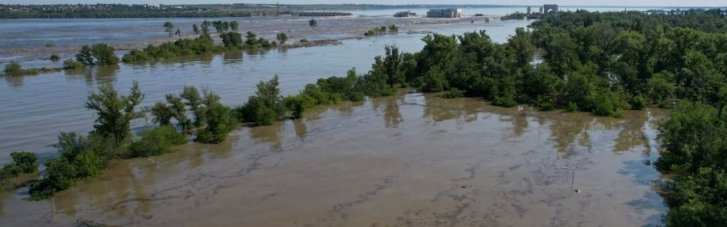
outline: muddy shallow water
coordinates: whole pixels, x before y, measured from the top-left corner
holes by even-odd
[[[81,220],[114,225],[137,226],[444,226],[636,226],[660,224],[660,216],[665,210],[662,199],[651,188],[651,182],[661,177],[649,162],[657,159],[656,123],[662,115],[658,110],[625,112],[623,118],[594,117],[586,113],[539,112],[524,108],[498,108],[476,99],[440,99],[437,95],[412,93],[320,108],[307,112],[303,120],[281,122],[272,126],[237,129],[223,145],[187,144],[180,151],[163,156],[114,162],[99,178],[78,185],[48,201],[30,202],[19,200],[23,193],[2,195],[0,222],[10,225],[66,225]]]

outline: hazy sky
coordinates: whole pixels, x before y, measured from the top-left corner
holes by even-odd
[[[268,3],[272,4],[278,2],[282,4],[315,4],[319,3],[328,4],[353,3],[386,4],[486,4],[509,5],[539,5],[549,3],[564,5],[591,6],[727,6],[727,0],[617,0],[613,1],[577,0],[553,0],[549,1],[527,0],[460,0],[456,1],[436,0],[422,0],[418,1],[412,0],[278,0],[248,0],[244,1],[236,0],[139,0],[0,0],[0,4],[34,4],[81,3],[103,3],[146,4],[188,4],[211,3]]]

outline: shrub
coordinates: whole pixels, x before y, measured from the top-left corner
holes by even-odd
[[[114,53],[115,49],[107,44],[100,43],[92,46],[84,45],[79,51],[76,55],[76,60],[86,65],[115,65],[119,62],[119,58]]]
[[[448,99],[455,98],[459,98],[464,96],[464,92],[456,88],[451,88],[442,96],[445,98],[450,98]]]
[[[287,110],[291,111],[291,118],[296,119],[298,119],[302,117],[305,110],[306,109],[305,105],[305,100],[299,96],[288,96],[284,98],[283,102]]]
[[[616,93],[612,91],[604,91],[602,92],[598,92],[593,99],[591,103],[593,107],[592,112],[597,115],[604,116],[621,116],[622,102],[620,96]]]
[[[66,158],[58,158],[60,159],[51,160],[46,163],[46,176],[35,184],[31,185],[30,189],[31,199],[37,200],[51,197],[56,192],[67,189],[73,184],[77,177],[77,171],[74,165],[72,165]]]
[[[19,173],[31,173],[37,171],[38,167],[37,159],[36,154],[35,154],[31,152],[23,151],[21,152],[15,152],[11,153],[11,156],[13,160],[15,165],[18,167]]]
[[[72,59],[69,59],[63,62],[63,68],[66,69],[79,69],[84,67],[84,64],[82,63]]]
[[[52,54],[51,56],[50,54],[49,60],[53,61],[54,62],[59,61],[60,59],[60,57],[56,54]]]
[[[638,95],[632,97],[629,102],[630,105],[632,110],[642,110],[645,108],[646,108],[647,103],[646,101],[646,97],[642,95]]]
[[[4,72],[6,75],[13,76],[19,76],[23,74],[24,74],[22,67],[23,66],[14,61],[11,61],[11,62],[5,65]]]
[[[288,39],[288,35],[284,32],[281,32],[276,35],[276,37],[277,39],[280,44],[284,44],[286,43]]]
[[[138,140],[131,143],[130,148],[130,157],[144,157],[160,155],[171,151],[171,145],[180,145],[187,142],[185,135],[177,132],[177,130],[173,126],[167,125],[146,131],[141,133],[141,138]]]
[[[235,124],[236,120],[230,108],[219,103],[213,103],[206,107],[206,122],[207,126],[199,131],[197,136],[196,141],[204,143],[210,143],[214,144],[219,143],[224,141],[228,133],[234,129]]]

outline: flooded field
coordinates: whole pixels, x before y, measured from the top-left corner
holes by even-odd
[[[165,93],[178,92],[185,86],[206,87],[220,95],[223,102],[229,105],[241,105],[253,92],[258,81],[271,79],[275,75],[280,75],[281,89],[284,94],[293,94],[303,89],[306,84],[314,82],[319,78],[344,75],[348,69],[355,68],[362,74],[370,69],[375,56],[384,54],[384,46],[389,45],[397,45],[403,51],[412,52],[421,50],[424,44],[421,40],[424,34],[416,33],[412,34],[402,33],[372,38],[344,40],[341,45],[292,49],[282,52],[275,50],[263,54],[233,53],[156,64],[149,66],[121,65],[117,68],[98,68],[81,72],[68,71],[21,77],[2,77],[0,81],[0,120],[0,165],[9,160],[10,152],[18,150],[29,150],[45,156],[57,153],[51,145],[57,142],[56,137],[60,131],[86,132],[91,130],[94,118],[93,113],[83,108],[88,94],[93,91],[102,83],[113,83],[119,90],[126,91],[134,80],[139,81],[142,91],[147,95],[141,106],[151,105],[163,99]],[[476,24],[466,23],[435,26],[429,27],[439,32],[449,34],[460,34],[464,32],[485,29],[494,41],[504,42],[510,34],[514,33],[515,28],[527,26],[529,21],[509,21],[486,24]],[[141,119],[136,125],[141,126],[146,122]]]
[[[19,195],[5,195],[0,222],[12,225],[66,225],[80,220],[114,225],[219,226],[571,226],[632,226],[657,225],[665,209],[661,197],[652,190],[651,182],[660,176],[649,163],[657,159],[656,122],[662,114],[658,111],[626,111],[623,118],[601,118],[585,113],[540,112],[527,109],[509,109],[494,107],[478,99],[442,99],[437,96],[414,93],[315,109],[300,120],[281,122],[272,126],[240,129],[231,135],[227,143],[216,145],[188,144],[175,153],[157,157],[115,162],[98,178],[58,194],[53,201],[31,202],[18,200]]]
[[[435,94],[403,93],[395,96],[313,109],[301,120],[280,122],[272,126],[237,129],[225,143],[217,145],[188,144],[180,147],[178,152],[156,157],[112,162],[100,177],[82,182],[50,200],[34,202],[24,200],[28,191],[0,192],[0,226],[66,226],[81,222],[129,226],[544,226],[630,226],[659,225],[665,209],[662,199],[650,186],[662,176],[650,165],[658,158],[657,123],[663,115],[659,110],[625,111],[623,119],[594,117],[588,113],[539,112],[526,108],[499,108],[477,99],[442,99]],[[10,161],[9,152],[24,150],[35,152],[43,159],[56,155],[56,137],[60,131],[89,132],[95,116],[83,107],[88,94],[104,83],[112,83],[118,90],[127,91],[133,81],[138,81],[146,97],[141,106],[148,106],[163,99],[165,93],[179,92],[184,86],[198,86],[218,93],[226,105],[240,105],[254,92],[256,82],[279,75],[282,94],[294,94],[319,78],[344,74],[353,67],[361,74],[369,70],[375,56],[383,54],[385,45],[395,45],[407,53],[421,50],[425,32],[456,34],[483,29],[495,42],[503,42],[519,27],[526,27],[531,21],[486,22],[478,20],[395,19],[387,16],[389,11],[361,11],[356,17],[322,19],[316,31],[306,25],[307,18],[237,18],[243,31],[250,29],[268,38],[279,31],[290,31],[293,39],[340,39],[342,44],[263,53],[228,53],[140,66],[122,64],[116,68],[96,68],[79,71],[67,71],[22,77],[3,77],[0,81],[0,165]],[[26,38],[18,38],[20,33],[1,33],[0,64],[18,59],[26,66],[56,64],[42,59],[55,51],[69,58],[79,45],[101,41],[129,49],[167,39],[161,27],[164,19],[114,19],[106,20],[28,20],[0,21],[0,30],[49,29],[49,34],[29,32]],[[399,34],[370,38],[356,38],[372,25],[402,24]],[[186,27],[203,19],[172,19],[175,24]],[[144,126],[152,119],[135,120],[134,129]],[[74,32],[68,28],[89,29]],[[53,40],[53,45],[40,44]]]

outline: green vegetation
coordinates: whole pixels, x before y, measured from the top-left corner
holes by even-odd
[[[92,46],[84,45],[79,51],[76,55],[76,61],[77,61],[85,65],[117,65],[120,59],[114,54],[115,49],[107,44],[100,43]]]
[[[80,69],[86,66],[82,63],[78,61],[71,59],[69,59],[63,62],[63,69]]]
[[[154,156],[172,152],[171,146],[176,145],[181,145],[187,143],[186,134],[178,133],[176,128],[169,125],[167,125],[145,131],[141,133],[141,139],[132,142],[129,147],[130,156],[135,157],[143,157]]]
[[[309,20],[309,26],[315,29],[318,25],[318,21],[314,19],[310,19],[312,20]]]
[[[9,180],[18,176],[22,174],[32,173],[37,171],[38,169],[37,157],[34,153],[25,151],[20,152],[12,152],[11,157],[14,162],[7,164],[0,169],[0,189],[13,189],[18,186],[9,181]]]
[[[364,33],[364,36],[374,36],[383,35],[387,33],[387,28],[389,33],[398,33],[399,28],[397,25],[393,24],[392,24],[387,27],[388,26],[384,26],[373,28]]]
[[[164,27],[166,32],[169,33],[169,36],[173,36],[172,35],[174,31],[174,26],[171,21],[167,21],[163,24],[163,28]]]
[[[508,14],[500,18],[500,19],[504,21],[507,20],[521,20],[527,17],[528,15],[525,13],[520,12],[516,12],[514,13]]]
[[[54,61],[52,62],[56,62],[60,60],[60,57],[56,54],[51,54],[49,58],[49,60]]]
[[[532,25],[531,43],[544,51],[544,63],[537,67],[535,71],[545,70],[547,77],[527,77],[516,80],[521,82],[553,80],[552,87],[542,90],[543,85],[529,86],[531,91],[543,91],[553,94],[555,106],[571,109],[590,110],[599,115],[617,115],[622,108],[640,109],[652,105],[671,109],[668,120],[659,127],[660,138],[665,149],[656,164],[656,168],[675,177],[663,189],[663,194],[670,208],[664,219],[667,226],[712,226],[727,223],[727,168],[724,164],[727,160],[727,124],[724,112],[727,101],[727,54],[720,50],[727,48],[727,20],[715,10],[703,12],[691,12],[680,15],[646,15],[638,12],[600,13],[574,12],[545,17]],[[523,68],[517,75],[533,75]],[[536,99],[535,105],[539,105],[543,99]]]
[[[24,70],[22,69],[22,65],[16,62],[13,61],[5,65],[4,71],[3,71],[5,75],[14,76],[24,75]]]
[[[288,36],[285,32],[281,32],[277,34],[276,37],[277,40],[281,45],[286,43],[288,39]]]
[[[11,63],[6,64],[4,69],[3,71],[5,75],[10,76],[34,75],[38,74],[42,71],[47,71],[49,70],[44,68],[42,69],[35,68],[27,69],[23,69],[21,64],[18,63],[14,61],[9,62]]]
[[[256,34],[248,31],[243,41],[242,34],[235,31],[230,31],[233,25],[238,26],[237,22],[217,21],[210,22],[205,20],[202,24],[202,33],[199,37],[192,39],[181,39],[174,41],[162,43],[158,46],[150,45],[143,49],[136,49],[129,52],[122,57],[123,63],[144,63],[173,58],[195,56],[224,52],[225,51],[250,50],[266,50],[276,47],[278,43],[262,38],[258,38]],[[209,34],[209,26],[215,27],[222,41],[221,45],[216,45]]]

